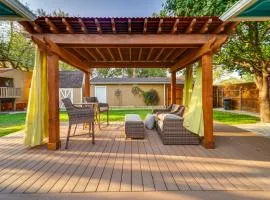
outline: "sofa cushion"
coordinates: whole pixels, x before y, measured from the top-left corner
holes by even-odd
[[[125,117],[125,121],[128,122],[141,122],[142,121],[139,115],[135,114],[126,114]]]
[[[170,112],[177,112],[179,110],[180,106],[180,105],[175,104],[174,108],[170,110],[172,111]]]
[[[146,118],[145,119],[145,127],[148,129],[153,129],[154,127],[155,120],[155,116],[151,114],[147,114]]]
[[[174,114],[163,113],[165,114],[160,114],[159,113],[158,118],[163,121],[166,120],[175,119],[178,120],[176,119],[181,119],[183,118]]]

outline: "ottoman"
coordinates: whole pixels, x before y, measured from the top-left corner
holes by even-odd
[[[141,119],[139,115],[135,114],[126,114],[125,117],[125,133],[127,138],[138,139],[144,139],[145,136],[144,123]]]

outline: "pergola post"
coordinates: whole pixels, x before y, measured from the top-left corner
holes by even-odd
[[[88,72],[84,72],[84,76],[83,89],[83,97],[89,97],[90,95],[90,76]]]
[[[59,149],[61,145],[60,137],[60,133],[59,112],[59,58],[57,55],[49,53],[47,56],[47,67],[49,80],[48,83],[48,93],[49,99],[48,97],[49,107],[48,105],[49,113],[49,126],[48,145],[48,149],[51,150],[55,150]]]
[[[206,149],[213,149],[215,145],[214,145],[213,124],[213,86],[212,57],[212,53],[210,52],[211,53],[204,54],[201,59],[202,69],[202,104],[203,108],[204,128],[204,139],[203,143]]]
[[[171,72],[171,104],[175,104],[176,102],[176,71],[172,71],[174,72]]]

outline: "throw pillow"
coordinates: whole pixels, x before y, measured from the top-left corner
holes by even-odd
[[[145,127],[148,129],[153,129],[154,127],[155,120],[155,116],[151,114],[147,114],[146,118],[145,119]]]

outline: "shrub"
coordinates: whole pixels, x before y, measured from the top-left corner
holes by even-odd
[[[157,105],[159,101],[159,97],[157,91],[153,89],[150,90],[145,92],[143,92],[144,101],[147,106],[153,105]]]

